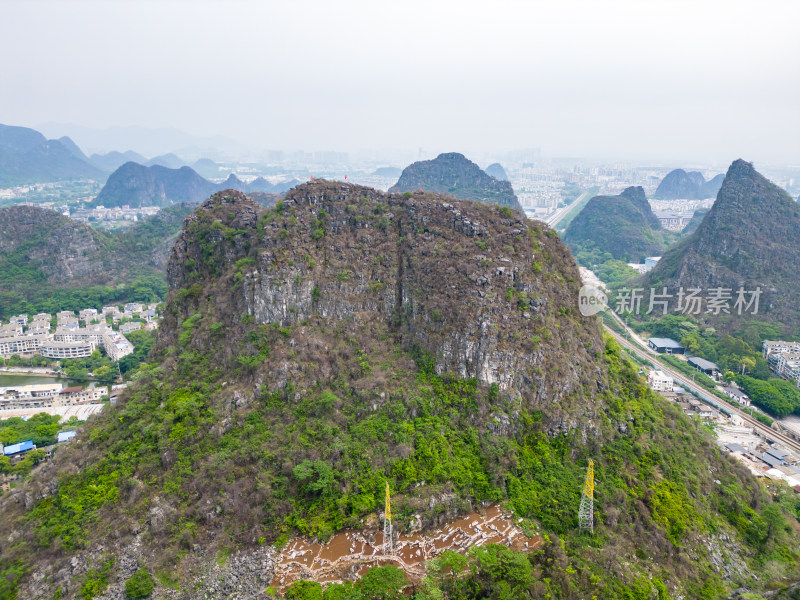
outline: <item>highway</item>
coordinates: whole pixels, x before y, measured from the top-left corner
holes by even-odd
[[[800,453],[800,442],[762,423],[743,411],[713,395],[678,371],[658,358],[658,354],[645,345],[635,344],[605,325],[607,331],[620,345],[647,360],[655,364],[662,370],[674,378],[675,382],[696,394],[703,401],[712,405],[721,405],[727,410],[738,415],[762,437],[770,441],[779,443]],[[613,311],[609,310],[614,319],[628,332],[632,339],[639,339],[633,331],[625,325]]]
[[[545,219],[544,222],[552,228],[555,228],[558,222],[564,218],[568,213],[582,201],[589,192],[588,190],[580,195],[575,201],[564,207],[557,210]]]

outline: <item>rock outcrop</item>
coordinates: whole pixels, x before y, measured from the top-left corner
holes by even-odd
[[[460,153],[443,153],[433,160],[416,162],[405,168],[397,183],[388,191],[392,192],[427,191],[442,194],[450,194],[457,198],[495,204],[522,211],[522,208],[509,182],[497,180],[480,169],[477,165]]]
[[[258,323],[288,326],[318,317],[339,322],[375,318],[394,325],[409,347],[417,344],[436,359],[436,371],[480,380],[542,408],[553,420],[554,430],[591,427],[594,411],[579,399],[581,390],[596,388],[599,375],[592,354],[602,344],[597,325],[574,315],[580,278],[566,247],[542,225],[517,215],[505,216],[495,207],[451,200],[428,193],[414,193],[410,198],[357,186],[322,181],[297,187],[286,195],[282,205],[295,221],[288,230],[278,220],[264,226],[263,237],[253,240],[260,208],[235,191],[220,192],[187,219],[186,228],[174,247],[168,270],[168,282],[173,289],[189,286],[199,274],[189,274],[183,265],[201,263],[206,246],[222,246],[226,228],[245,232],[219,258],[221,272],[246,254],[245,247],[262,246],[256,265],[243,271],[241,285],[231,304],[242,307]],[[210,231],[205,245],[197,243],[195,234],[209,214],[230,214],[222,226]]]

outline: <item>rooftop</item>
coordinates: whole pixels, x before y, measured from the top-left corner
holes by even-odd
[[[19,453],[20,452],[31,450],[35,447],[32,440],[27,441],[21,442],[13,445],[5,446],[3,450],[3,454],[7,456]]]
[[[719,370],[719,367],[714,363],[705,359],[698,357],[692,357],[688,359],[689,363],[698,367],[704,370]]]
[[[649,342],[659,347],[680,348],[684,348],[678,342],[670,338],[664,338],[650,337]]]

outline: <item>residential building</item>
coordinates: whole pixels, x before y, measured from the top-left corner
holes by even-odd
[[[128,322],[123,324],[119,328],[120,333],[125,334],[138,330],[142,328],[142,322]]]
[[[30,322],[27,329],[26,334],[29,335],[42,334],[46,334],[50,332],[51,324],[49,319],[45,320],[41,320],[37,319]]]
[[[751,405],[751,401],[747,395],[739,389],[735,387],[730,386],[722,387],[722,393],[743,406],[748,407]]]
[[[100,324],[91,325],[87,327],[70,330],[69,329],[57,328],[53,340],[63,342],[86,341],[92,341],[99,346],[103,346],[103,337],[107,334],[112,331],[109,326],[104,323]]]
[[[800,388],[800,343],[796,342],[776,341],[764,341],[762,346],[763,350],[763,355],[772,371],[782,378],[792,381]]]
[[[133,346],[123,335],[116,332],[112,332],[105,335],[103,339],[103,346],[109,358],[113,361],[117,361],[133,352]]]
[[[48,384],[35,384],[16,386],[11,386],[0,388],[0,409],[26,407],[51,406],[55,398],[61,390],[62,386],[60,383],[52,383]]]
[[[56,399],[56,405],[65,406],[77,404],[96,403],[101,401],[103,396],[108,396],[108,388],[104,386],[99,386],[92,388],[83,389],[80,385],[62,389]]]
[[[57,322],[57,329],[68,330],[76,330],[80,328],[80,323],[78,318],[72,317],[68,317],[63,319],[59,319]]]
[[[654,391],[661,392],[672,392],[674,384],[674,379],[660,370],[652,370],[648,372],[647,378],[649,385]]]
[[[19,314],[21,315],[11,317],[9,321],[13,324],[17,324],[25,327],[28,323],[28,314]]]
[[[12,323],[0,325],[0,338],[19,336],[23,335],[23,327],[19,323]]]
[[[47,341],[50,336],[46,334],[41,334],[37,335],[21,336],[7,338],[0,338],[0,355],[4,358],[9,358],[14,355],[28,355],[40,352],[41,344]]]
[[[88,326],[91,320],[98,318],[98,310],[91,308],[87,308],[89,309],[84,309],[79,312],[79,319],[85,321]]]
[[[42,343],[39,350],[40,354],[45,357],[60,360],[64,359],[85,358],[91,356],[97,346],[96,342],[87,340],[87,341],[64,342],[58,341],[47,341]]]

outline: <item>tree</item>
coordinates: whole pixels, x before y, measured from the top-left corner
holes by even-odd
[[[366,600],[387,600],[401,597],[401,590],[407,583],[403,572],[397,567],[393,565],[385,565],[387,566],[375,567],[369,570],[360,581],[359,585],[362,597]]]
[[[134,599],[143,599],[150,596],[154,589],[154,582],[148,570],[144,568],[140,568],[125,582],[125,594],[127,598]]]
[[[304,580],[300,580],[291,584],[287,590],[284,596],[286,600],[323,600],[322,589],[320,584],[316,582]]]
[[[336,482],[334,470],[326,463],[322,461],[315,461],[305,460],[294,468],[294,475],[306,493],[325,496],[332,492]]]

